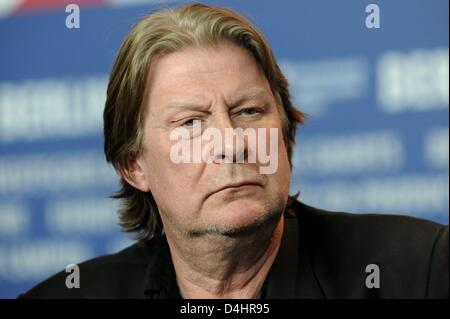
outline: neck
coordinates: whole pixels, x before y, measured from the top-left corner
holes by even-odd
[[[174,232],[166,231],[169,246],[181,295],[185,298],[203,298],[207,299],[218,298],[259,298],[262,286],[278,252],[284,228],[284,218],[282,217],[269,224],[263,225],[256,230],[249,233],[232,236],[226,236],[214,234],[207,234],[197,237],[184,236]]]

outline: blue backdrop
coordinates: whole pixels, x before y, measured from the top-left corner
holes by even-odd
[[[342,1],[237,1],[204,1],[234,8],[254,22],[267,37],[282,68],[290,81],[296,104],[311,116],[298,133],[291,189],[293,193],[301,191],[300,200],[324,209],[358,212],[384,212],[417,216],[448,224],[449,194],[449,95],[448,0]],[[11,298],[67,265],[99,255],[114,252],[132,242],[118,230],[116,212],[118,204],[107,196],[117,188],[117,175],[105,162],[102,150],[102,114],[107,77],[121,42],[133,24],[152,9],[161,6],[180,5],[182,1],[161,1],[128,5],[124,0],[113,6],[114,1],[86,1],[89,5],[80,5],[80,29],[68,29],[65,24],[67,14],[62,6],[12,11],[4,9],[0,20],[0,297]],[[376,3],[380,10],[380,28],[367,28],[366,5]]]

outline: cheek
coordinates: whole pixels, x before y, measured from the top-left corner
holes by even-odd
[[[170,151],[175,142],[170,140],[168,136],[153,134],[152,137],[146,140],[147,155],[145,158],[145,173],[149,186],[151,192],[157,203],[158,207],[167,210],[175,208],[174,206],[186,205],[188,200],[191,198],[195,188],[196,173],[199,169],[196,164],[182,163],[174,163],[170,157]]]
[[[283,136],[283,132],[281,127],[277,121],[272,127],[277,129],[277,141],[269,141],[267,147],[269,149],[271,143],[277,143],[276,157],[278,162],[277,164],[278,166],[274,174],[268,175],[269,179],[273,181],[276,186],[281,193],[285,193],[289,192],[290,185],[290,181],[291,169],[289,163],[286,145]]]
[[[288,190],[290,186],[291,168],[289,162],[286,146],[283,139],[281,137],[281,140],[279,148],[279,172],[280,178],[281,178],[285,181],[287,186]]]
[[[288,159],[287,149],[285,141],[283,137],[283,132],[282,128],[280,124],[280,120],[276,120],[271,122],[267,128],[266,139],[266,150],[274,149],[278,158],[279,168],[286,170],[286,164],[289,171],[290,171]],[[276,129],[276,140],[274,140],[274,134],[270,134],[270,130]],[[274,147],[275,143],[277,145],[276,150]]]

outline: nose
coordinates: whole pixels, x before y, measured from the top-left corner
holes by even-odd
[[[236,128],[228,112],[221,112],[216,115],[212,124],[214,128],[218,129],[220,133],[221,139],[221,143],[222,147],[214,150],[213,159],[213,163],[243,163],[247,160],[248,154],[248,142],[243,139],[237,138],[235,131]]]

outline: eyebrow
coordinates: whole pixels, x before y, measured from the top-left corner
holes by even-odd
[[[266,97],[267,95],[264,89],[259,88],[255,89],[249,90],[239,96],[234,100],[230,104],[230,109],[231,109],[245,102],[257,99]],[[174,109],[179,109],[202,110],[206,110],[210,105],[203,105],[198,103],[187,101],[174,101],[176,102],[171,102],[162,107],[162,112],[166,113],[168,111]]]
[[[231,108],[232,108],[245,102],[249,101],[263,98],[267,97],[267,94],[265,90],[260,88],[256,88],[258,89],[249,90],[245,93],[240,96],[234,101],[231,104]]]

